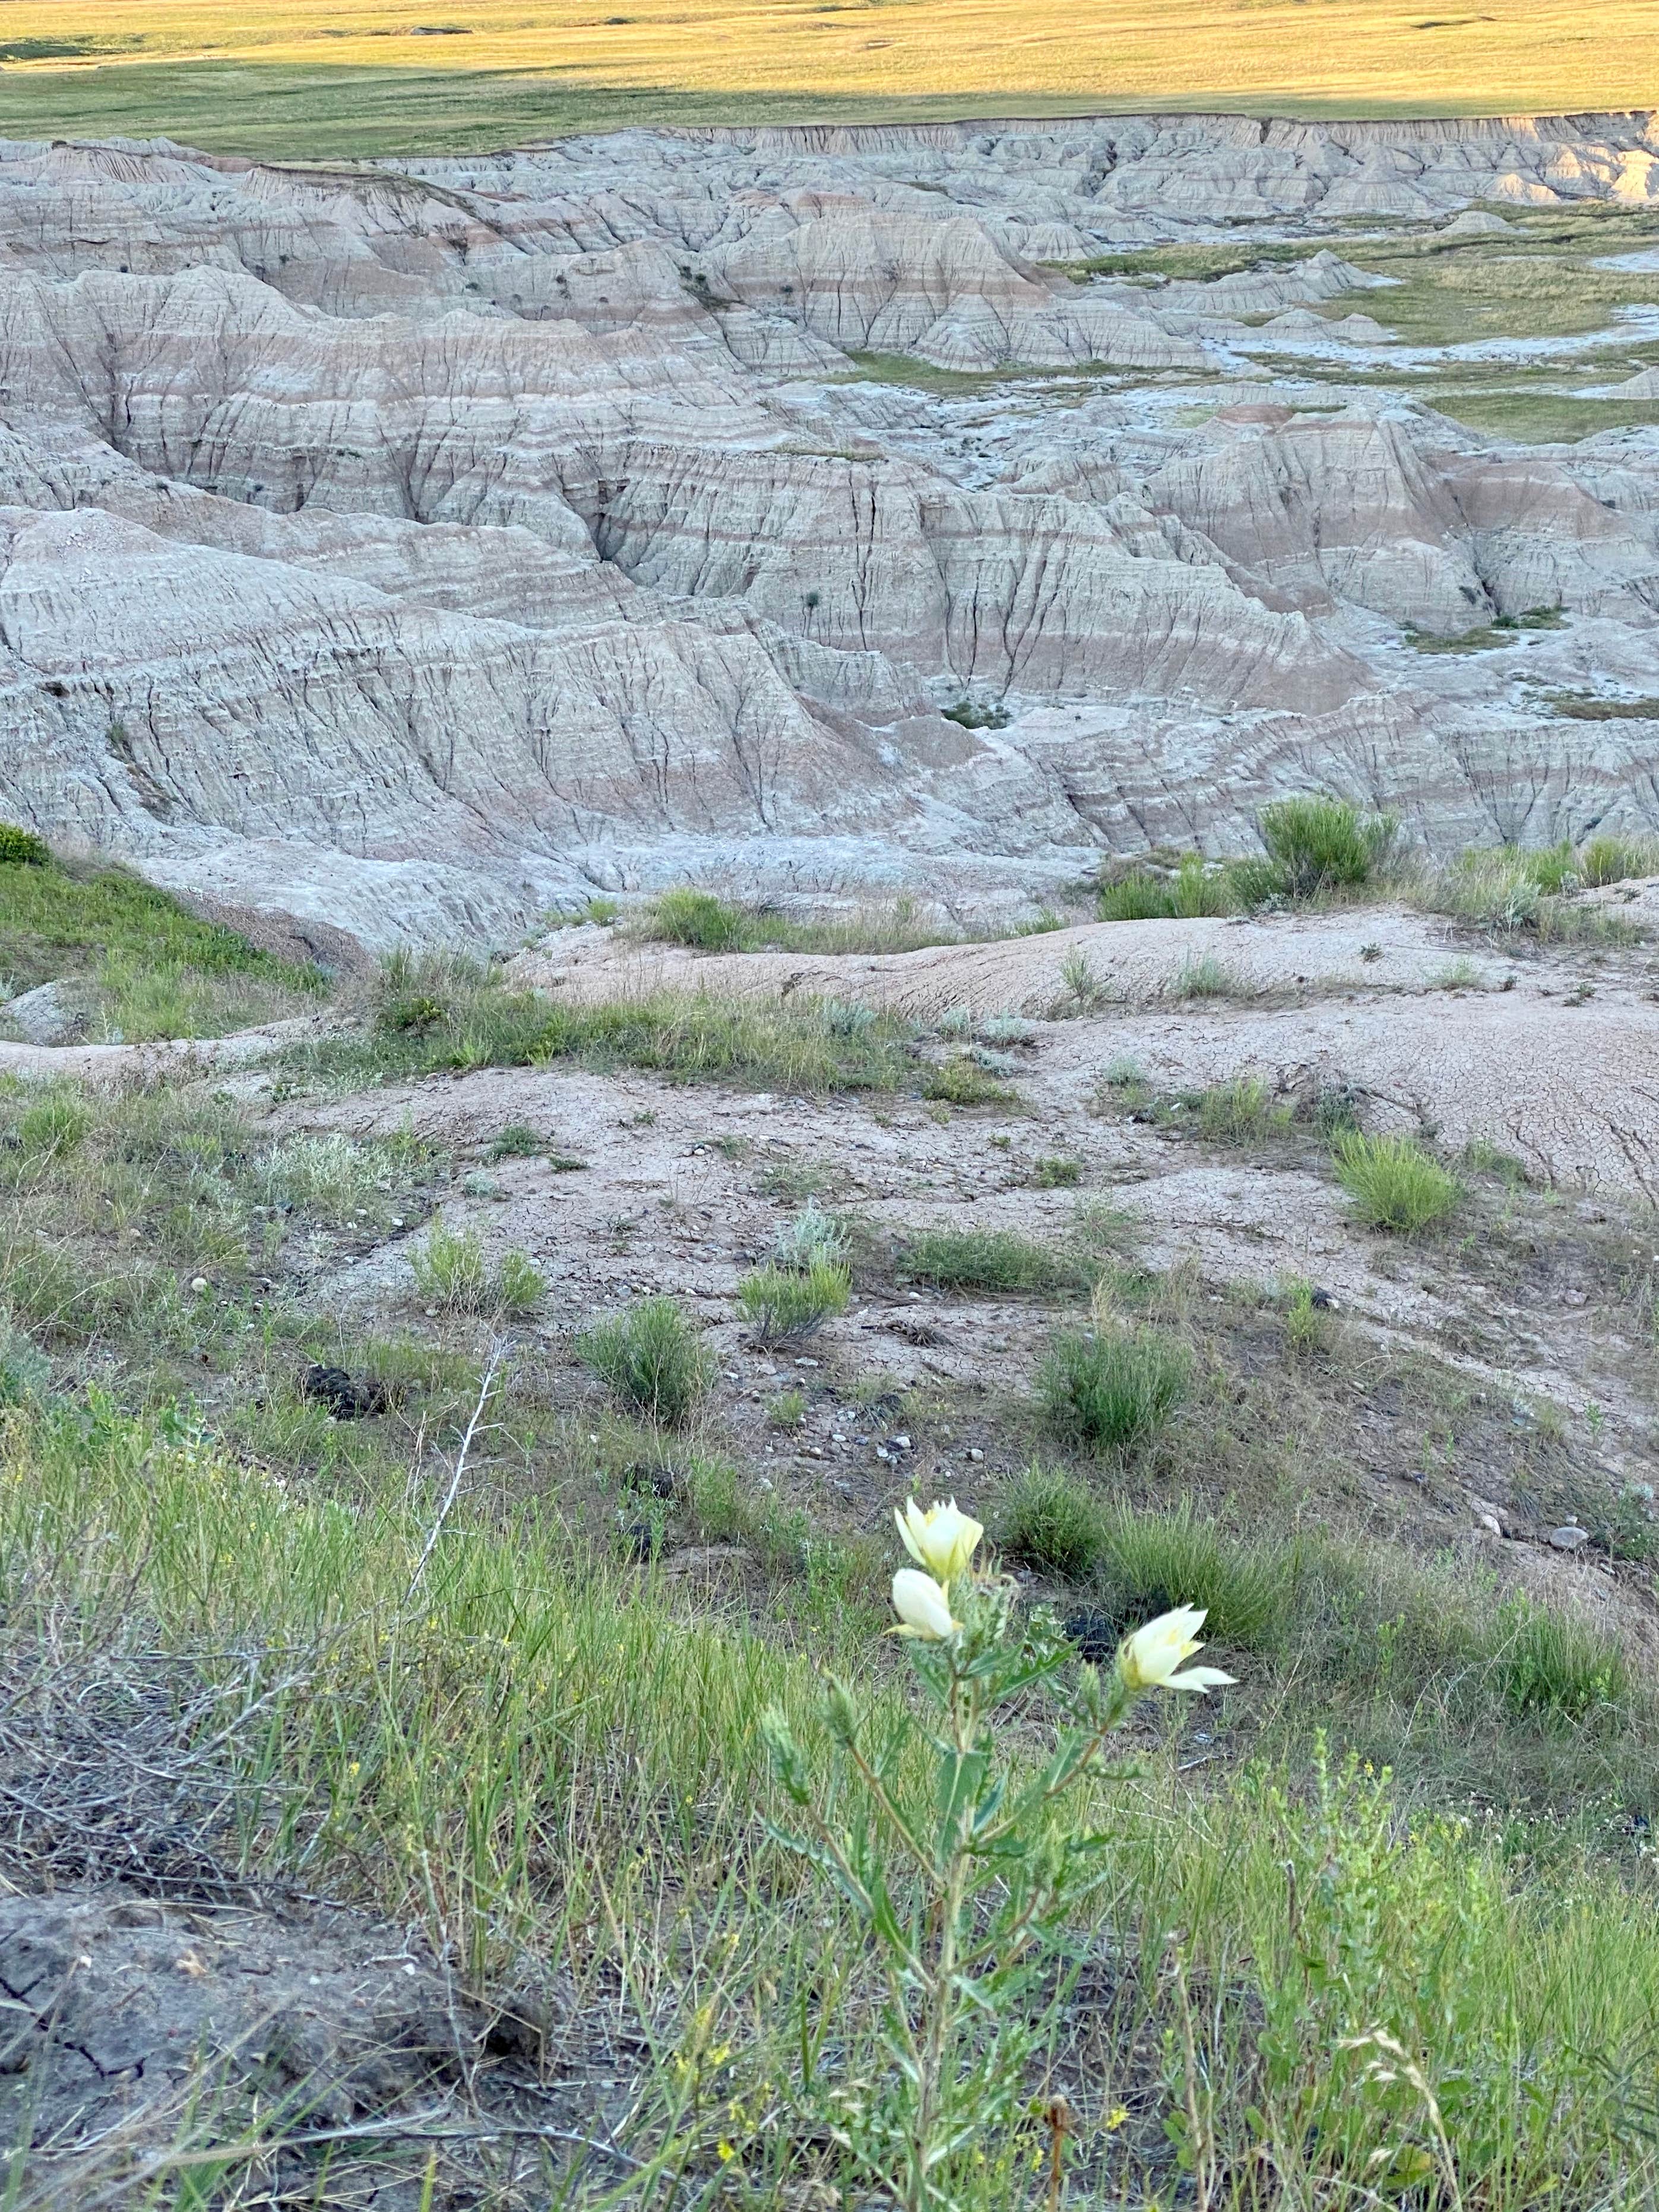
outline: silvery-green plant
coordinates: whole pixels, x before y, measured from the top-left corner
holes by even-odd
[[[817,1262],[837,1267],[845,1261],[847,1241],[844,1231],[832,1217],[821,1210],[815,1200],[810,1198],[796,1216],[779,1231],[774,1246],[776,1264],[786,1268],[806,1271]]]
[[[799,1819],[789,1830],[768,1824],[774,1839],[811,1863],[863,1923],[886,1985],[881,2039],[889,2064],[877,2081],[842,2081],[822,2116],[862,2175],[909,2212],[950,2212],[978,2141],[1006,2127],[1025,2094],[1027,2063],[1066,1993],[1065,1960],[1087,1898],[1109,1875],[1109,1842],[1062,1816],[1061,1802],[1089,1784],[1125,1778],[1135,1769],[1109,1757],[1109,1742],[1141,1693],[1158,1688],[1204,1691],[1232,1679],[1214,1668],[1187,1666],[1204,1613],[1182,1606],[1126,1638],[1109,1669],[1084,1664],[1045,1609],[1018,1612],[1012,1581],[973,1565],[983,1529],[951,1501],[922,1510],[911,1500],[898,1528],[915,1564],[894,1576],[893,1604],[925,1708],[921,1725],[933,1786],[919,1786],[905,1737],[872,1726],[845,1683],[828,1676],[824,1717],[840,1771],[827,1793],[781,1711],[769,1711],[762,1724],[775,1771]],[[1037,1693],[1047,1695],[1054,1723],[1051,1752],[1041,1765],[1021,1764],[997,1749],[995,1720],[1016,1699],[1026,1717]]]

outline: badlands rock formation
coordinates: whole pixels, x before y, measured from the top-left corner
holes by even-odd
[[[1659,693],[1659,431],[1612,430],[1573,447],[1502,446],[1409,398],[1433,349],[1389,346],[1389,283],[1342,258],[1374,217],[1501,239],[1499,207],[1659,206],[1659,125],[1618,118],[1326,127],[1189,117],[1015,125],[638,133],[398,169],[270,167],[156,143],[0,145],[0,811],[216,899],[342,924],[368,944],[514,932],[545,907],[693,875],[775,893],[914,885],[967,912],[1042,898],[1112,851],[1170,841],[1242,849],[1263,798],[1316,786],[1391,805],[1436,844],[1659,825],[1652,724],[1560,718],[1556,695]],[[1206,282],[1060,269],[1140,246],[1194,241],[1297,249]],[[1478,656],[1416,648],[1542,606],[1559,622]]]

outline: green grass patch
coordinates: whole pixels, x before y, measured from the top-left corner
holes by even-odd
[[[1536,608],[1514,617],[1499,616],[1461,633],[1445,634],[1421,631],[1407,624],[1402,633],[1405,642],[1418,651],[1432,654],[1459,654],[1497,649],[1513,643],[1522,632],[1559,628],[1565,617],[1559,608]]]
[[[1495,936],[1525,935],[1542,942],[1631,941],[1632,932],[1616,913],[1601,904],[1577,904],[1572,895],[1595,879],[1603,884],[1622,879],[1623,872],[1642,872],[1652,860],[1653,847],[1646,839],[1595,839],[1579,854],[1566,842],[1547,848],[1502,847],[1467,851],[1447,866],[1431,871],[1407,886],[1415,902],[1429,911],[1446,915],[1468,927]]]
[[[1620,307],[1652,303],[1652,278],[1634,271],[1596,268],[1592,258],[1571,251],[1572,240],[1534,231],[1509,239],[1432,237],[1383,243],[1354,242],[1344,247],[1344,258],[1360,269],[1401,280],[1386,289],[1347,292],[1324,304],[1322,312],[1337,318],[1358,309],[1414,343],[1438,346],[1496,336],[1529,338],[1582,335],[1612,325]],[[1614,249],[1605,234],[1593,241],[1597,255]]]
[[[659,896],[630,924],[631,932],[649,941],[672,942],[708,952],[748,952],[778,950],[805,954],[896,953],[963,941],[961,931],[923,913],[913,898],[903,895],[887,903],[857,907],[842,915],[817,919],[796,920],[769,908],[744,906],[700,889],[679,886]]]
[[[1200,854],[1184,854],[1174,870],[1158,871],[1146,863],[1136,863],[1103,879],[1097,899],[1097,918],[1103,922],[1228,915],[1238,912],[1245,902],[1229,866],[1207,863]]]
[[[667,991],[597,1004],[562,1002],[503,985],[492,975],[449,960],[389,966],[375,1019],[365,1031],[318,1039],[289,1051],[282,1063],[291,1079],[348,1089],[444,1070],[572,1062],[599,1071],[626,1066],[647,1069],[678,1081],[713,1080],[793,1093],[921,1087],[911,1025],[896,1017],[817,1001],[726,998],[706,993]]]
[[[714,1364],[696,1328],[674,1298],[660,1296],[640,1299],[622,1313],[592,1328],[578,1340],[579,1355],[625,1411],[661,1425],[676,1426],[686,1421],[706,1398],[714,1379]]]
[[[1073,1248],[1041,1243],[1014,1231],[936,1229],[905,1236],[899,1249],[898,1268],[902,1279],[928,1283],[938,1288],[1049,1295],[1087,1291],[1092,1276],[1086,1256]]]
[[[1054,1338],[1036,1374],[1037,1396],[1048,1421],[1058,1434],[1097,1452],[1125,1455],[1155,1435],[1185,1396],[1191,1379],[1192,1358],[1184,1346],[1150,1330],[1102,1330],[1063,1332]]]
[[[1410,1237],[1450,1218],[1462,1203],[1462,1190],[1457,1178],[1407,1137],[1373,1136],[1355,1131],[1339,1139],[1333,1153],[1335,1177],[1350,1197],[1357,1218],[1366,1226]]]
[[[1564,719],[1593,721],[1632,720],[1659,721],[1659,697],[1613,698],[1580,692],[1557,692],[1544,694],[1544,702],[1554,714]]]
[[[213,1035],[313,1006],[330,987],[322,969],[278,959],[228,927],[200,919],[168,894],[116,867],[71,868],[28,857],[0,857],[0,973],[15,994],[48,981],[66,981],[74,1003],[83,1011],[88,1035],[138,1042]]]

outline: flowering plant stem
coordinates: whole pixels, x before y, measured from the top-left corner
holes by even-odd
[[[868,2081],[849,2074],[836,2084],[818,2114],[862,2173],[911,2212],[952,2212],[969,2174],[1023,2106],[1030,2061],[1066,2000],[1082,1903],[1108,1877],[1110,1839],[1057,1819],[1058,1802],[1093,1781],[1117,1779],[1135,1770],[1108,1763],[1108,1743],[1141,1691],[1164,1685],[1190,1651],[1198,1616],[1185,1609],[1128,1638],[1109,1670],[1083,1664],[1044,1608],[1018,1613],[1012,1583],[969,1567],[981,1531],[951,1504],[921,1516],[913,1504],[904,1540],[914,1558],[951,1571],[949,1583],[907,1568],[894,1581],[909,1658],[931,1717],[879,1747],[845,1684],[829,1677],[824,1720],[838,1755],[838,1775],[827,1791],[778,1711],[762,1723],[775,1770],[799,1817],[788,1831],[768,1825],[775,1840],[808,1860],[842,1895],[867,1933],[886,1986],[881,2039],[887,2063]],[[1023,1771],[997,1754],[993,1722],[1000,1708],[1042,1692],[1056,1724],[1048,1761]],[[914,1756],[919,1735],[931,1758],[932,1790],[921,1788]],[[1196,1669],[1182,1686],[1206,1687],[1216,1670]]]

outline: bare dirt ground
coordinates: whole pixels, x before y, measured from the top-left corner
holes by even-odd
[[[1377,1121],[1434,1134],[1455,1149],[1479,1138],[1506,1146],[1542,1179],[1659,1200],[1659,968],[1651,953],[1578,946],[1525,952],[1462,942],[1446,922],[1396,908],[1370,908],[1350,914],[1097,924],[1034,936],[885,956],[701,955],[674,947],[641,946],[597,928],[564,933],[515,961],[510,972],[540,988],[589,1000],[670,986],[741,994],[799,994],[891,1009],[925,1021],[959,1010],[973,1023],[1010,1014],[1041,1023],[1032,1103],[1041,1116],[1078,1107],[1114,1059],[1133,1059],[1159,1084],[1199,1086],[1245,1073],[1290,1091],[1310,1084],[1344,1083],[1374,1102]],[[1081,961],[1094,981],[1095,997],[1079,999],[1066,970]],[[1627,908],[1640,916],[1653,902],[1653,886]]]

